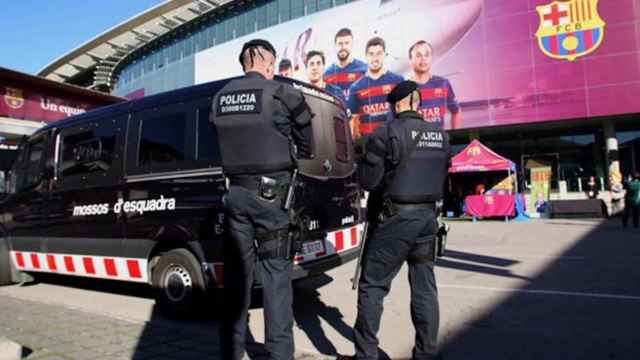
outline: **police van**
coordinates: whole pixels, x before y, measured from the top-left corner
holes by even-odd
[[[226,190],[225,176],[222,170],[216,130],[210,118],[212,100],[229,79],[173,91],[102,108],[53,123],[39,130],[23,142],[11,172],[10,192],[0,205],[0,284],[17,283],[23,273],[41,272],[152,284],[160,308],[172,316],[186,315],[221,285],[224,274],[222,251],[225,238],[222,198]],[[355,178],[354,154],[345,110],[340,101],[327,93],[292,80],[277,78],[301,90],[313,112],[313,158],[300,161],[294,193],[294,205],[305,230],[302,251],[295,255],[294,278],[298,279],[326,271],[357,257],[363,227],[359,207],[359,187]]]

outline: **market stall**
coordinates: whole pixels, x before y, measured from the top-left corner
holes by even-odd
[[[452,163],[448,173],[454,174],[465,173],[506,172],[507,177],[497,183],[488,190],[484,190],[484,184],[479,184],[472,194],[464,196],[464,203],[465,213],[475,218],[504,217],[515,216],[517,206],[522,207],[523,202],[518,193],[517,182],[515,178],[515,163],[497,154],[477,140],[473,140],[466,148],[452,158]]]

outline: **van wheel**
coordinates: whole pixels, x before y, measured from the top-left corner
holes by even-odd
[[[156,303],[164,314],[171,318],[188,318],[198,313],[204,303],[206,293],[206,289],[203,275],[198,262],[194,255],[185,249],[174,249],[162,255],[159,261],[153,269],[152,278],[152,285],[155,293]]]
[[[10,256],[7,241],[5,238],[0,238],[0,285],[5,285],[12,284]]]

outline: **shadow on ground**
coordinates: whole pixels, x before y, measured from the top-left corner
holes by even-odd
[[[330,277],[325,274],[295,283],[294,302],[294,317],[298,327],[304,331],[315,347],[320,353],[328,355],[338,355],[337,350],[325,333],[321,325],[321,320],[323,320],[332,327],[342,336],[353,342],[353,335],[351,326],[344,321],[344,316],[338,308],[325,304],[320,298],[319,288],[328,284],[334,280]]]
[[[578,241],[519,289],[513,292],[486,312],[476,317],[460,332],[442,340],[442,350],[445,359],[563,359],[640,359],[640,335],[637,324],[640,317],[640,232],[621,228],[617,220],[607,220]],[[583,257],[584,261],[563,261],[562,256]],[[469,255],[449,251],[447,256],[470,258]],[[438,266],[451,266],[445,260],[438,262]],[[553,226],[572,225],[559,223]]]
[[[527,277],[521,276],[513,273],[508,267],[518,263],[518,261],[490,256],[476,254],[453,250],[446,250],[443,256],[437,260],[437,266],[465,271],[487,274],[497,276],[527,280],[531,280]]]

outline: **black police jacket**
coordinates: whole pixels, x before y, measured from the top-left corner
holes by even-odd
[[[382,192],[384,198],[399,203],[417,203],[434,202],[441,199],[451,157],[451,150],[447,133],[436,125],[425,121],[417,112],[408,111],[399,114],[394,120],[376,129],[367,139],[364,154],[360,159],[358,168],[361,185],[368,191]]]
[[[311,157],[311,121],[313,117],[302,93],[288,84],[266,79],[259,73],[249,72],[243,77],[229,82],[218,93],[213,103],[212,119],[216,126],[218,134],[223,167],[227,175],[258,174],[293,169],[295,157],[306,158]]]

